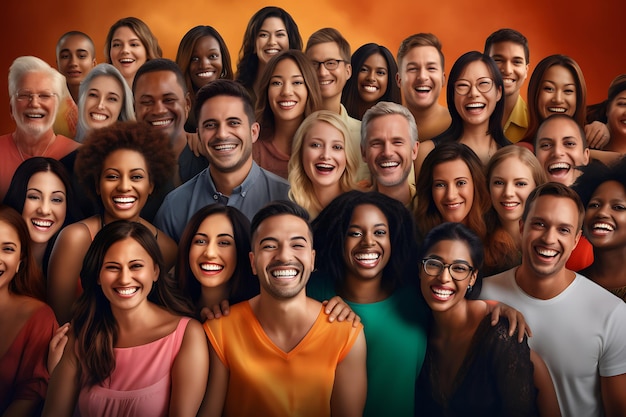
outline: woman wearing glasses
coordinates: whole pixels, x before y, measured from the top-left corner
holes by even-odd
[[[425,358],[415,389],[416,415],[443,416],[479,415],[484,416],[517,416],[560,415],[556,396],[548,370],[539,356],[529,350],[526,338],[520,343],[508,333],[508,322],[502,317],[496,326],[491,326],[487,303],[475,299],[480,291],[481,273],[483,254],[480,239],[464,225],[457,223],[444,223],[434,228],[427,236],[424,242],[419,277],[422,296],[433,313]]]
[[[456,60],[451,70],[447,86],[447,102],[452,121],[447,130],[432,139],[421,143],[416,161],[416,175],[424,159],[431,150],[442,143],[453,142],[460,142],[470,147],[478,156],[484,166],[498,149],[511,143],[504,135],[501,123],[501,119],[504,111],[503,81],[495,62],[488,56],[476,51],[466,53]]]

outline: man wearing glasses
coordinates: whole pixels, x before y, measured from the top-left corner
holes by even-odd
[[[59,159],[67,155],[80,145],[76,142],[61,135],[55,135],[53,128],[60,102],[67,97],[67,89],[64,77],[57,71],[40,59],[32,56],[25,56],[16,58],[9,70],[9,88],[11,115],[16,124],[16,130],[12,133],[0,136],[0,200],[4,198],[10,184],[13,174],[17,168],[24,160],[37,156],[49,157]]]
[[[338,113],[350,131],[350,138],[357,150],[360,146],[361,138],[360,134],[361,122],[349,116],[347,111],[341,103],[342,91],[347,81],[352,76],[352,68],[350,63],[351,55],[350,45],[340,32],[333,28],[323,28],[313,33],[307,41],[305,53],[312,63],[317,75],[323,101],[323,109]],[[370,174],[367,164],[361,160],[357,174],[357,180],[370,179]]]

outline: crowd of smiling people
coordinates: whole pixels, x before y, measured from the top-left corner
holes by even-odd
[[[211,26],[195,26],[183,36],[174,61],[163,58],[157,39],[145,23],[131,16],[111,25],[104,48],[107,62],[96,65],[94,44],[84,32],[67,32],[57,41],[57,70],[34,56],[17,57],[9,70],[9,94],[15,132],[0,137],[0,333],[0,412],[4,416],[261,415],[431,416],[446,415],[593,416],[626,415],[626,268],[626,158],[626,75],[614,78],[605,101],[588,107],[585,80],[578,64],[568,55],[552,55],[539,60],[529,78],[527,104],[519,94],[529,73],[529,45],[524,35],[510,28],[489,35],[482,50],[461,54],[445,78],[442,46],[435,35],[422,32],[405,38],[395,55],[384,46],[368,42],[351,54],[349,43],[335,28],[320,28],[304,44],[294,19],[282,8],[264,7],[249,20],[235,69],[223,37]],[[554,349],[566,340],[579,357],[567,364]],[[574,290],[581,318],[568,324]],[[446,107],[437,104],[446,79]],[[540,304],[568,300],[561,310]],[[559,328],[557,344],[545,328]]]

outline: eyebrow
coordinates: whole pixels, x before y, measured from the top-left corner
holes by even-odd
[[[2,245],[8,245],[12,246],[17,247],[17,244],[13,242],[9,241],[7,242],[2,242]]]
[[[35,191],[40,193],[42,194],[44,193],[40,190],[34,187],[31,187],[26,190],[27,192],[31,191]],[[52,193],[61,193],[65,195],[65,191],[61,190],[56,190],[51,192]]]
[[[221,233],[216,236],[218,237],[230,237],[234,239],[234,236],[228,233]],[[195,236],[200,235],[198,236],[208,237],[208,234],[201,232],[197,232],[193,235]]]

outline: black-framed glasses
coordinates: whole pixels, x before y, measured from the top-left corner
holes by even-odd
[[[443,273],[443,270],[447,268],[452,279],[458,281],[462,281],[468,278],[475,269],[466,263],[460,262],[455,262],[451,264],[446,264],[437,259],[431,258],[423,258],[422,263],[423,269],[426,274],[433,277],[438,276]]]
[[[477,80],[475,84],[474,84],[479,92],[484,93],[490,92],[494,85],[494,81],[488,77],[482,77]],[[454,85],[454,89],[456,93],[462,96],[468,95],[472,88],[472,84],[467,81],[457,81]]]
[[[311,60],[313,66],[316,71],[319,70],[321,64],[322,65],[328,70],[331,71],[337,69],[339,65],[339,63],[343,62],[347,62],[346,61],[339,59],[331,59],[324,61],[323,62]]]
[[[15,95],[16,100],[21,102],[32,101],[37,98],[39,102],[46,103],[53,99],[56,95],[55,93],[47,92],[36,93],[32,93],[24,91],[18,91]]]

